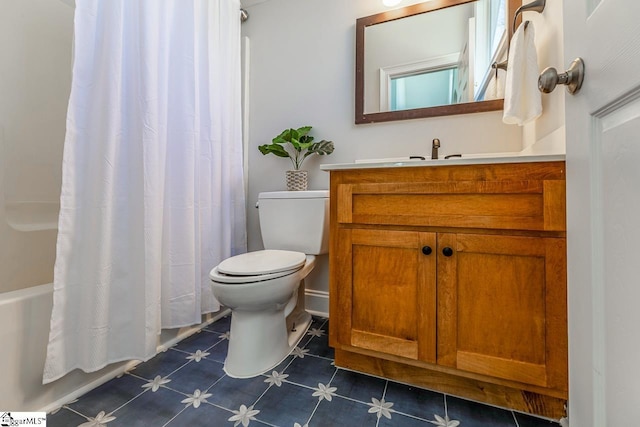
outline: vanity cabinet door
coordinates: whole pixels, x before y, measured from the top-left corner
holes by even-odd
[[[335,317],[341,319],[338,325],[338,341],[342,344],[416,360],[435,363],[436,325],[436,233],[431,233],[353,228],[340,230],[339,236],[340,256],[337,260],[336,272],[339,276],[338,299],[338,312]]]
[[[567,375],[566,284],[566,244],[564,238],[551,238],[472,234],[443,234],[438,235],[438,364],[466,371],[543,387],[566,390]]]

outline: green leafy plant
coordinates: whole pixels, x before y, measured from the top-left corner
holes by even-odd
[[[263,156],[270,153],[280,157],[290,158],[295,170],[299,170],[304,160],[308,157],[314,154],[323,155],[331,154],[334,150],[334,145],[332,141],[323,140],[318,142],[313,142],[315,137],[308,135],[313,126],[306,126],[296,129],[286,129],[272,140],[272,144],[265,144],[258,147]]]

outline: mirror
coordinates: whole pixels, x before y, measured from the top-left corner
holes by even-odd
[[[519,0],[431,0],[422,3],[358,19],[356,23],[356,124],[492,111],[503,109],[502,90],[506,74],[504,70],[500,70],[496,80],[496,70],[491,68],[492,63],[506,57],[510,35],[510,24]]]

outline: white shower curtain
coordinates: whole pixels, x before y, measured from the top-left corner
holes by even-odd
[[[150,358],[155,354],[160,329],[200,323],[202,313],[220,309],[209,286],[208,271],[225,257],[246,251],[244,188],[243,184],[240,91],[240,35],[239,0],[76,0],[73,82],[68,111],[56,262],[54,274],[54,303],[43,383],[51,382],[76,368],[91,372],[115,361]]]

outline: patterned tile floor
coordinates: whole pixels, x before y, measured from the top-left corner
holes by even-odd
[[[342,426],[391,427],[437,426],[442,427],[558,427],[556,423],[442,394],[335,368],[333,364],[333,351],[328,345],[328,320],[315,317],[308,333],[291,355],[270,374],[251,379],[233,379],[225,375],[222,368],[227,348],[229,317],[225,317],[116,379],[110,381],[48,415],[47,425],[51,427],[182,426],[213,426],[338,427]]]

